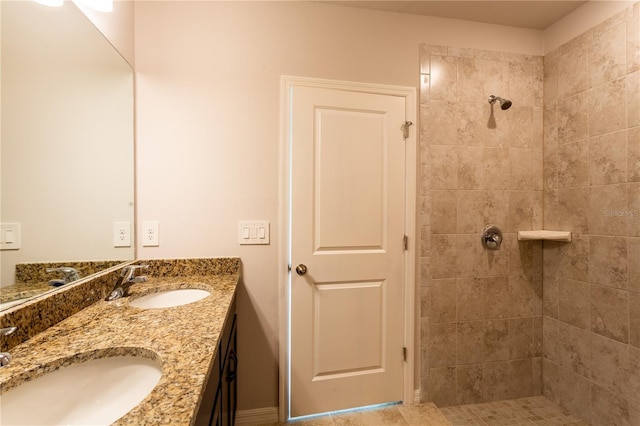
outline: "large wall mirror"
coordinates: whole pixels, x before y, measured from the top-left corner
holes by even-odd
[[[133,122],[134,100],[133,69],[78,8],[69,0],[61,7],[48,7],[32,1],[4,1],[0,3],[1,33],[1,119],[0,220],[3,224],[20,223],[21,249],[0,251],[1,272],[0,295],[7,295],[20,286],[36,285],[39,293],[56,289],[55,278],[63,278],[59,272],[50,272],[51,283],[41,272],[31,274],[38,282],[16,282],[16,266],[33,263],[82,264],[86,261],[109,265],[134,258],[133,224],[134,220],[134,126]],[[114,222],[131,223],[131,246],[114,247]],[[22,292],[22,296],[34,296],[35,292]],[[89,269],[81,277],[97,271]],[[11,303],[3,303],[0,307],[8,307]]]

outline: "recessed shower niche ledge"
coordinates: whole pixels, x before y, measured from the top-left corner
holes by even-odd
[[[570,231],[537,230],[534,231],[518,231],[518,241],[541,240],[553,241],[566,242],[572,242],[572,235]]]

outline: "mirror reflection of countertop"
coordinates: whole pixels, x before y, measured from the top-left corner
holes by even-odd
[[[74,281],[58,286],[54,286],[49,283],[52,280],[63,278],[63,274],[47,270],[52,269],[66,267],[70,267],[76,270],[81,279],[87,278],[97,273],[125,263],[123,260],[102,260],[100,261],[47,262],[38,262],[20,263],[15,266],[15,284],[0,287],[0,310],[13,306],[12,302],[17,301],[21,302],[54,290],[64,285],[72,284]]]
[[[30,298],[51,290],[54,288],[47,282],[32,282],[30,283],[20,283],[0,288],[0,304],[4,304],[10,302],[18,300]]]
[[[113,424],[119,425],[140,424],[159,424],[186,425],[191,423],[199,408],[201,396],[209,375],[209,368],[215,357],[219,339],[235,296],[235,290],[240,277],[240,260],[236,258],[195,260],[209,263],[204,274],[198,274],[199,267],[184,267],[186,260],[177,268],[169,261],[152,261],[147,282],[132,285],[129,296],[111,302],[99,301],[11,349],[13,361],[0,369],[0,394],[42,373],[43,365],[51,366],[51,371],[69,364],[95,358],[118,355],[132,355],[152,357],[162,362],[162,376],[157,386],[141,403]],[[157,309],[139,309],[128,305],[130,300],[154,292],[181,288],[196,288],[210,291],[210,296],[187,305]]]

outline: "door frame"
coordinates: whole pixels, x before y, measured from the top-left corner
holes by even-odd
[[[416,121],[417,92],[415,87],[411,87],[288,76],[284,75],[280,80],[280,133],[279,156],[279,246],[278,259],[279,303],[279,421],[287,421],[290,411],[289,391],[290,387],[290,365],[289,361],[290,345],[290,276],[289,265],[291,241],[290,214],[291,210],[290,201],[291,191],[289,130],[291,121],[290,99],[290,90],[294,87],[313,87],[405,97],[405,119],[413,123],[405,143],[405,235],[409,236],[404,265],[404,344],[407,353],[404,373],[403,403],[408,404],[418,403],[415,397],[418,393],[414,390],[416,357],[415,341],[416,323],[416,278],[417,246],[416,241],[419,237],[416,230],[417,194],[417,134],[419,127]]]

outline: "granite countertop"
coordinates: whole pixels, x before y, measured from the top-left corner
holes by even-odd
[[[150,275],[147,283],[133,284],[128,297],[109,302],[101,300],[11,349],[12,362],[0,370],[0,390],[6,391],[43,372],[53,370],[72,363],[96,358],[120,355],[139,355],[162,361],[162,376],[156,387],[138,406],[114,423],[118,425],[157,424],[190,425],[199,408],[201,395],[207,382],[210,366],[215,357],[221,332],[239,280],[239,270],[231,273],[179,276],[154,277]],[[161,309],[138,309],[128,305],[129,300],[149,293],[176,288],[197,288],[209,290],[212,295],[188,305]]]

